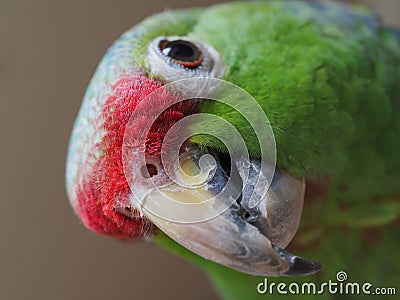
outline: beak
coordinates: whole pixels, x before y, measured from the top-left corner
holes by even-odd
[[[304,275],[316,273],[322,268],[319,263],[296,256],[283,250],[295,235],[300,221],[305,189],[304,181],[295,178],[286,172],[267,165],[263,169],[260,161],[241,157],[232,157],[229,171],[225,156],[202,154],[200,150],[191,148],[185,150],[180,159],[180,172],[155,160],[147,160],[145,165],[153,171],[143,175],[143,169],[133,168],[138,173],[132,174],[134,178],[143,177],[140,184],[135,183],[131,203],[137,208],[161,230],[177,242],[200,256],[226,266],[248,274],[265,276]],[[257,187],[257,183],[268,177],[263,175],[265,171],[275,174],[265,194]],[[155,176],[154,167],[158,170]],[[175,174],[171,180],[171,173]]]

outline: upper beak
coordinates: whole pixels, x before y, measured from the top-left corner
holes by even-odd
[[[184,160],[180,162],[183,171],[177,180],[179,185],[169,180],[163,180],[168,172],[168,167],[162,166],[156,161],[150,162],[160,170],[154,178],[147,178],[142,180],[153,180],[154,184],[136,184],[133,191],[132,204],[137,208],[160,229],[177,242],[202,257],[248,274],[266,276],[299,275],[313,274],[322,268],[319,263],[296,256],[283,250],[288,244],[296,233],[300,220],[305,189],[304,182],[293,177],[283,170],[276,169],[271,183],[266,193],[260,193],[256,186],[257,180],[262,180],[264,171],[274,172],[273,166],[268,166],[261,171],[261,164],[259,160],[234,157],[229,177],[223,162],[216,160],[212,161],[206,156],[201,159],[202,153],[195,149],[187,149]]]

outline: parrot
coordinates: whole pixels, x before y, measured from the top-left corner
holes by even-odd
[[[111,45],[96,70],[88,86],[71,134],[66,163],[66,189],[71,205],[84,226],[96,233],[124,240],[149,240],[196,265],[207,275],[222,299],[254,299],[277,296],[277,292],[264,295],[256,288],[263,283],[320,282],[335,280],[337,272],[346,271],[349,281],[370,282],[375,286],[396,286],[400,268],[399,248],[400,224],[400,32],[383,24],[375,11],[363,5],[330,0],[311,1],[272,0],[268,1],[243,1],[215,4],[211,6],[166,10],[145,19],[127,31]],[[361,297],[357,295],[330,294],[326,292],[315,297],[327,299]],[[215,101],[214,94],[222,97],[222,101]],[[233,92],[225,91],[225,86],[232,87]],[[170,173],[179,174],[174,181]]]

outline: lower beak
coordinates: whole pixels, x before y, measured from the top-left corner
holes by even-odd
[[[192,153],[190,159],[181,163],[184,174],[179,178],[180,184],[172,183],[156,188],[135,189],[136,200],[132,200],[133,204],[162,231],[180,244],[197,254],[207,259],[248,274],[266,276],[303,275],[317,273],[322,268],[319,263],[296,256],[283,250],[295,235],[300,221],[305,189],[304,181],[291,177],[287,172],[268,166],[262,169],[260,161],[253,159],[235,158],[229,176],[222,166],[222,162],[214,160],[214,165],[205,159],[199,160],[199,153]],[[258,193],[255,182],[262,179],[264,171],[274,172],[272,181],[266,193]],[[206,173],[199,172],[199,169],[207,169]],[[256,205],[251,204],[257,198]]]

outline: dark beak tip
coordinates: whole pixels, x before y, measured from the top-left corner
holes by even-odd
[[[285,275],[290,276],[295,276],[310,275],[314,274],[318,272],[322,269],[322,265],[318,262],[313,261],[305,259],[300,257],[296,257],[293,264],[285,274]]]

